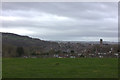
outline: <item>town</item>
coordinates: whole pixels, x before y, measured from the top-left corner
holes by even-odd
[[[16,57],[33,58],[78,58],[83,57],[81,58],[92,57],[90,58],[94,57],[103,58],[103,57],[114,58],[118,58],[119,56],[118,44],[117,42],[111,43],[113,42],[104,41],[101,39],[96,42],[94,41],[90,42],[86,42],[78,41],[79,42],[73,41],[46,41],[35,38],[32,38],[27,36],[23,36],[15,34],[9,33],[2,33],[3,37],[2,42],[3,42],[2,46],[3,44],[2,51],[3,49],[2,56],[5,57]]]
[[[61,58],[78,58],[82,57],[84,58],[89,57],[93,58],[91,57],[97,57],[101,58],[106,57],[110,57],[108,58],[113,57],[118,58],[118,54],[119,52],[117,44],[104,44],[102,39],[101,38],[99,44],[95,44],[83,43],[84,44],[80,43],[76,43],[68,42],[62,43],[64,42],[58,42],[59,46],[52,46],[49,51],[50,52],[46,52],[42,53],[39,51],[34,52],[32,55],[33,56],[28,56],[34,58],[38,57],[42,57],[44,58],[48,57]],[[23,56],[26,57],[27,59],[27,56]]]

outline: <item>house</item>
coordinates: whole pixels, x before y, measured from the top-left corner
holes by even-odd
[[[70,56],[70,58],[75,58],[75,56]]]

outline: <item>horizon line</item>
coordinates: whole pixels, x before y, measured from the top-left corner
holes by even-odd
[[[58,41],[63,42],[99,42],[101,38],[98,40],[91,40],[93,41],[89,40],[91,41],[83,40],[53,40],[41,39],[37,37],[33,37],[28,35],[23,35],[15,33],[9,32],[0,32],[1,33],[2,33],[15,34],[15,35],[24,36],[36,39],[38,39],[46,41],[51,41],[56,42],[54,41],[60,42]],[[120,42],[119,40],[117,41],[109,41],[102,39],[104,43],[105,42],[113,42],[117,43]]]

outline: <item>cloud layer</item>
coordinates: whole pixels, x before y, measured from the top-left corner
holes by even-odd
[[[16,33],[22,35],[27,35],[33,37],[35,37],[46,40],[58,40],[67,41],[65,40],[72,41],[84,41],[82,40],[89,41],[95,41],[100,39],[101,38],[102,38],[107,41],[117,41],[118,31],[118,7],[117,3],[109,2],[102,2],[104,3],[96,2],[97,3],[93,2],[63,2],[59,3],[55,2],[41,2],[37,3],[29,2],[22,2],[16,3],[9,2],[7,3],[3,3],[2,6],[2,16],[0,16],[1,20],[2,18],[3,27],[1,28],[0,29],[1,32],[7,32]]]

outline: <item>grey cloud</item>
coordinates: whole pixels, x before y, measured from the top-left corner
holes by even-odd
[[[101,3],[99,2],[97,3],[93,2],[82,3],[84,2],[79,3],[73,2],[75,3],[65,3],[67,2],[57,3],[53,2],[49,3],[50,2],[45,3],[41,2],[42,3],[32,3],[26,2],[16,3],[12,3],[8,2],[10,3],[3,3],[2,8],[3,6],[3,16],[9,16],[20,17],[24,19],[12,21],[3,21],[3,28],[16,28],[20,27],[31,30],[37,33],[29,36],[37,37],[49,40],[59,40],[57,39],[64,40],[69,40],[67,39],[75,40],[82,39],[81,37],[97,37],[116,38],[117,36],[118,27],[117,24],[117,12],[118,14],[117,7],[117,3],[110,2],[104,3],[106,2]],[[50,17],[51,20],[47,21],[47,19],[42,21],[43,20],[39,20],[43,16],[42,14],[50,15],[52,16],[65,17],[69,19],[65,20],[54,20],[54,18]],[[37,18],[38,16],[38,19]],[[72,39],[73,38],[75,39]]]
[[[53,3],[55,2],[51,3],[46,3],[40,2],[42,3],[25,3],[21,2],[23,3],[3,3],[3,10],[26,10],[24,11],[34,10],[42,12],[42,11],[45,12],[59,15],[63,16],[76,17],[84,17],[88,18],[90,17],[91,19],[95,17],[99,17],[99,18],[103,16],[104,17],[115,16],[117,15],[113,15],[109,14],[108,16],[108,13],[117,14],[117,7],[117,3],[113,3],[109,2],[105,4],[106,3],[88,3],[90,2],[86,3]],[[115,9],[116,11],[114,11]],[[102,7],[103,6],[105,7]],[[112,9],[114,10],[111,10]],[[90,11],[92,12],[89,12]]]

